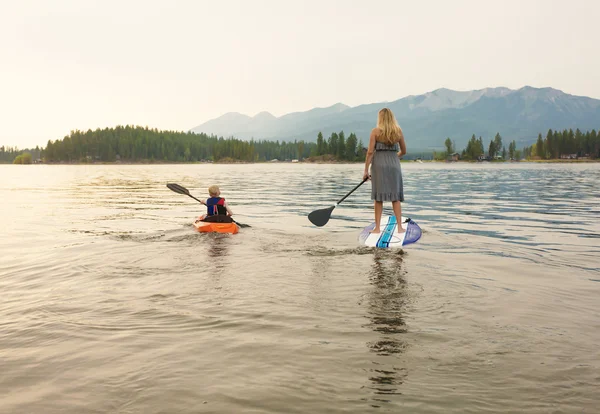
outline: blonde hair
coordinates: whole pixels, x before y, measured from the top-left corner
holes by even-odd
[[[211,185],[208,189],[209,195],[210,195],[214,197],[218,196],[220,194],[220,190],[218,186],[216,185]]]
[[[394,115],[391,110],[387,108],[384,108],[379,111],[378,115],[377,126],[381,131],[377,141],[390,145],[400,141],[402,135],[401,130],[398,124]]]

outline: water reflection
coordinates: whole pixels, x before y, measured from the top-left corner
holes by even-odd
[[[230,242],[228,239],[228,235],[214,234],[201,234],[201,236],[204,236],[210,239],[206,246],[208,256],[212,259],[218,269],[221,265],[225,263],[223,259],[227,257],[229,252],[229,246]]]
[[[371,322],[367,325],[380,336],[374,341],[366,343],[370,350],[377,355],[373,362],[374,367],[369,378],[375,395],[373,406],[378,407],[380,402],[391,402],[383,396],[389,395],[400,394],[399,388],[406,378],[406,369],[398,366],[398,357],[403,353],[407,346],[407,342],[403,340],[402,335],[407,332],[406,323],[403,316],[403,312],[408,300],[407,285],[404,276],[406,272],[402,265],[402,257],[399,253],[383,252],[377,251],[374,255],[372,268],[369,276],[373,289],[368,297],[368,312],[367,317]]]

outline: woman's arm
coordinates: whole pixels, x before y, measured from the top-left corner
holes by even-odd
[[[398,156],[400,157],[407,154],[407,151],[404,136],[402,131],[400,128],[400,141],[399,139],[400,151],[398,152]]]
[[[363,176],[363,180],[369,177],[369,167],[372,161],[373,156],[374,154],[377,134],[377,130],[378,129],[374,128],[371,133],[365,161],[365,168]]]

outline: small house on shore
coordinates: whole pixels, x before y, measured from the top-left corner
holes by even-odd
[[[451,162],[455,162],[459,160],[460,158],[460,154],[456,152],[452,154],[451,154],[447,157],[447,161]]]

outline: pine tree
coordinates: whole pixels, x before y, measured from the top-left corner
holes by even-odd
[[[446,148],[446,154],[447,158],[449,156],[455,152],[453,142],[448,136],[444,144]],[[474,139],[474,134],[473,137]]]
[[[337,154],[338,142],[338,137],[337,133],[333,132],[330,136],[328,142],[328,149],[327,153],[333,155]]]
[[[553,154],[553,133],[551,129],[549,129],[547,133],[546,137],[544,141],[544,152],[546,155],[546,157],[550,159],[554,157]]]
[[[510,159],[514,159],[515,158],[516,144],[515,140],[513,140],[509,145],[509,155]]]
[[[536,155],[542,159],[544,159],[545,158],[544,145],[541,133],[538,136],[536,144]]]
[[[575,132],[573,147],[573,153],[577,153],[579,155],[577,156],[582,156],[584,152],[584,148],[585,144],[584,140],[585,136],[584,135],[580,130],[578,127]]]
[[[483,141],[481,136],[480,135],[478,142],[477,151],[476,149],[477,157],[479,157],[480,155],[484,155],[485,151]],[[474,135],[473,136],[474,138]]]
[[[356,159],[356,155],[357,139],[355,134],[351,133],[346,141],[345,158],[345,159],[349,161],[353,161]]]
[[[494,138],[494,144],[495,154],[499,154],[503,146],[502,141],[502,139],[499,133],[497,133]]]
[[[336,154],[339,159],[345,159],[346,145],[344,132],[342,131],[341,131],[338,136],[338,143],[337,147]]]
[[[597,133],[595,129],[592,129],[592,130],[590,134],[590,154],[591,158],[600,158],[600,133]]]
[[[304,141],[299,141],[297,144],[297,148],[298,154],[297,159],[301,160],[302,158],[303,160],[304,148]]]
[[[323,155],[325,154],[324,141],[323,136],[321,132],[319,132],[317,138],[317,155]]]
[[[360,139],[357,146],[357,159],[361,161],[364,161],[366,156],[365,146],[364,145],[362,139]]]
[[[494,159],[497,151],[497,149],[495,145],[495,141],[491,139],[488,150],[488,154],[491,159]]]

